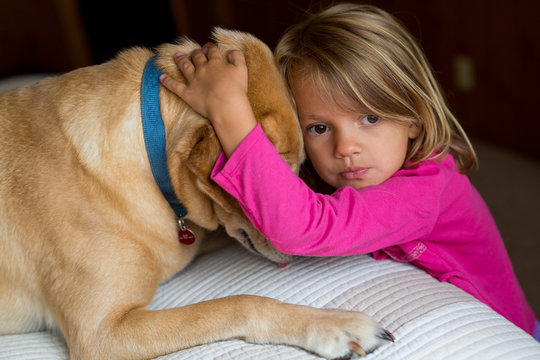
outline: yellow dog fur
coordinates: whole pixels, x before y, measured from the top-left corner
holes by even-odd
[[[153,51],[134,47],[105,64],[79,69],[61,76],[46,79],[35,85],[0,93],[0,335],[58,328],[64,334],[72,359],[147,359],[189,347],[225,339],[242,338],[254,343],[278,343],[295,345],[329,358],[347,355],[353,349],[360,353],[377,345],[381,329],[375,322],[361,313],[336,310],[324,310],[282,303],[273,299],[251,296],[234,296],[161,311],[148,311],[158,285],[186,266],[197,253],[219,245],[205,242],[205,233],[223,225],[229,235],[246,245],[248,235],[257,252],[276,262],[288,261],[289,257],[276,251],[247,220],[236,201],[212,182],[208,177],[221,149],[211,126],[174,95],[162,88],[160,100],[166,132],[168,166],[175,191],[188,210],[188,226],[196,233],[197,241],[192,245],[179,244],[175,215],[156,186],[145,151],[140,114],[140,86],[143,69]],[[249,96],[256,116],[269,138],[295,171],[303,159],[302,140],[291,100],[269,49],[249,34],[217,29],[213,37],[222,50],[234,48],[245,52],[249,70]],[[198,45],[186,39],[179,44],[163,44],[157,51],[157,66],[173,78],[182,79],[171,57],[176,52],[190,53]]]

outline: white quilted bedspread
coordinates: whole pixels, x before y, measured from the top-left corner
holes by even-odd
[[[333,307],[362,311],[370,315],[396,336],[396,343],[389,343],[368,355],[367,359],[452,359],[540,359],[540,344],[527,334],[466,293],[448,283],[440,283],[422,271],[410,265],[389,260],[376,261],[369,256],[360,256],[336,258],[302,258],[283,268],[250,254],[238,245],[232,245],[224,249],[198,258],[187,268],[159,288],[151,307],[155,309],[168,308],[235,294],[250,294],[272,297],[287,302],[324,308]],[[256,345],[236,340],[199,346],[160,357],[159,360],[210,359],[279,359],[290,360],[319,359],[314,355],[293,347],[269,345]],[[69,353],[61,337],[45,332],[0,336],[0,359],[26,360],[69,359]]]

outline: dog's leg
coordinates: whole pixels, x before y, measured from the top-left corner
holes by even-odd
[[[384,334],[378,325],[367,316],[357,312],[315,309],[310,307],[287,304],[268,298],[243,295],[212,300],[182,307],[156,311],[147,309],[155,295],[159,283],[171,275],[172,268],[185,254],[175,242],[157,238],[152,240],[153,247],[148,247],[149,239],[132,233],[129,241],[114,234],[107,236],[102,232],[99,237],[88,241],[71,241],[72,246],[63,251],[57,251],[42,264],[49,270],[41,282],[44,295],[51,310],[54,314],[67,342],[73,359],[148,359],[197,345],[228,339],[242,339],[256,343],[277,343],[297,346],[329,358],[346,356],[352,348],[369,351],[380,342],[379,334]],[[76,239],[85,239],[84,235],[78,235]]]
[[[138,308],[133,308],[110,313],[91,336],[85,339],[94,339],[93,344],[87,342],[84,348],[72,347],[72,358],[144,359],[151,358],[186,348],[217,341],[237,338],[256,343],[288,344],[303,348],[328,358],[342,357],[351,353],[351,347],[360,353],[371,350],[379,344],[384,333],[374,321],[362,313],[336,310],[324,310],[303,306],[286,304],[273,299],[255,296],[240,295],[202,302],[178,308],[155,311]]]
[[[39,303],[38,298],[29,293],[19,285],[14,286],[5,280],[0,280],[0,335],[20,333],[44,330],[47,326],[54,323],[52,316],[47,316],[44,304]]]

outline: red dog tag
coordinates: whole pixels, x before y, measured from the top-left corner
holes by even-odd
[[[190,230],[186,228],[187,229],[179,229],[178,234],[178,239],[182,244],[189,245],[193,244],[195,241],[195,237],[194,233]]]
[[[194,243],[196,239],[194,234],[192,231],[185,227],[183,219],[179,219],[178,222],[179,223],[178,238],[179,242],[186,245],[190,245]]]

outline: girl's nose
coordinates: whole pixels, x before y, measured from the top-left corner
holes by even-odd
[[[350,157],[356,155],[360,153],[362,149],[358,137],[354,133],[346,131],[342,131],[337,133],[335,139],[335,158],[343,158]]]

